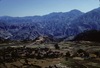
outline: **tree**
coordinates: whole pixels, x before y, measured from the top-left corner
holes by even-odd
[[[57,44],[54,45],[55,49],[60,49],[59,45]]]

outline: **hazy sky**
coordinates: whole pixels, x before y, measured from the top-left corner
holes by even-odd
[[[0,0],[0,16],[22,16],[20,17],[25,16],[30,16],[39,15],[43,15],[53,12],[65,12],[69,11],[73,9],[77,9],[83,12],[86,12],[99,7],[99,0]]]

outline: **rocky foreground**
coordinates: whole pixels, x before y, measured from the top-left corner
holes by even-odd
[[[28,43],[22,44],[16,44],[10,45],[12,44],[6,44],[4,45],[0,44],[0,68],[100,68],[100,43],[91,42],[87,41],[83,41],[79,42],[75,41],[77,42],[67,42],[55,43],[49,44],[51,43],[45,44],[36,44],[30,43],[26,44]]]

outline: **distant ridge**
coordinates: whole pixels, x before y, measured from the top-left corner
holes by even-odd
[[[50,14],[42,16],[35,16],[19,17],[12,17],[6,16],[8,17],[4,16],[6,17],[0,17],[0,37],[5,39],[16,40],[33,40],[37,38],[38,37],[43,36],[41,37],[45,36],[52,37],[55,41],[56,39],[58,40],[62,40],[67,38],[67,40],[69,40],[68,38],[74,37],[75,36],[82,32],[84,32],[86,30],[100,30],[100,8],[96,8],[98,9],[95,9],[86,13],[80,12],[82,11],[76,10],[77,9],[67,12],[64,13],[60,12],[50,13]],[[5,33],[6,31],[6,35]]]

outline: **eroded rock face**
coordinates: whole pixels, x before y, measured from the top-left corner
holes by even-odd
[[[1,38],[4,37],[2,38],[7,39],[11,37],[13,35],[11,33],[3,30],[0,30],[0,36]]]
[[[18,40],[29,39],[33,40],[38,36],[46,36],[51,37],[51,35],[54,39],[55,40],[62,39],[60,40],[67,38],[67,40],[70,40],[71,39],[78,34],[86,30],[91,30],[95,29],[96,30],[100,30],[100,18],[99,20],[100,16],[100,8],[96,8],[98,9],[95,9],[89,12],[85,13],[83,13],[77,10],[73,10],[69,12],[63,13],[52,13],[47,15],[41,16],[34,16],[30,17],[32,16],[26,17],[7,17],[9,16],[4,17],[0,17],[0,30],[6,31],[7,33],[6,32],[7,37],[6,38],[8,38],[10,38],[12,40]],[[2,36],[2,34],[3,34],[5,33],[0,32],[1,33],[2,38],[4,38],[6,37]],[[9,36],[8,32],[12,35],[13,36]]]
[[[12,35],[11,37],[8,37],[12,40],[18,40],[29,39],[34,40],[37,36],[41,35],[42,36],[49,36],[51,35],[55,37],[53,38],[61,38],[66,37],[66,32],[67,34],[66,29],[69,27],[67,27],[70,22],[71,21],[83,14],[85,14],[77,10],[71,10],[73,11],[62,13],[52,13],[47,15],[41,16],[35,16],[19,17],[10,17],[8,16],[0,17],[0,31],[1,29],[4,30]],[[7,34],[6,34],[6,35],[10,36]],[[4,38],[3,35],[2,37]]]

